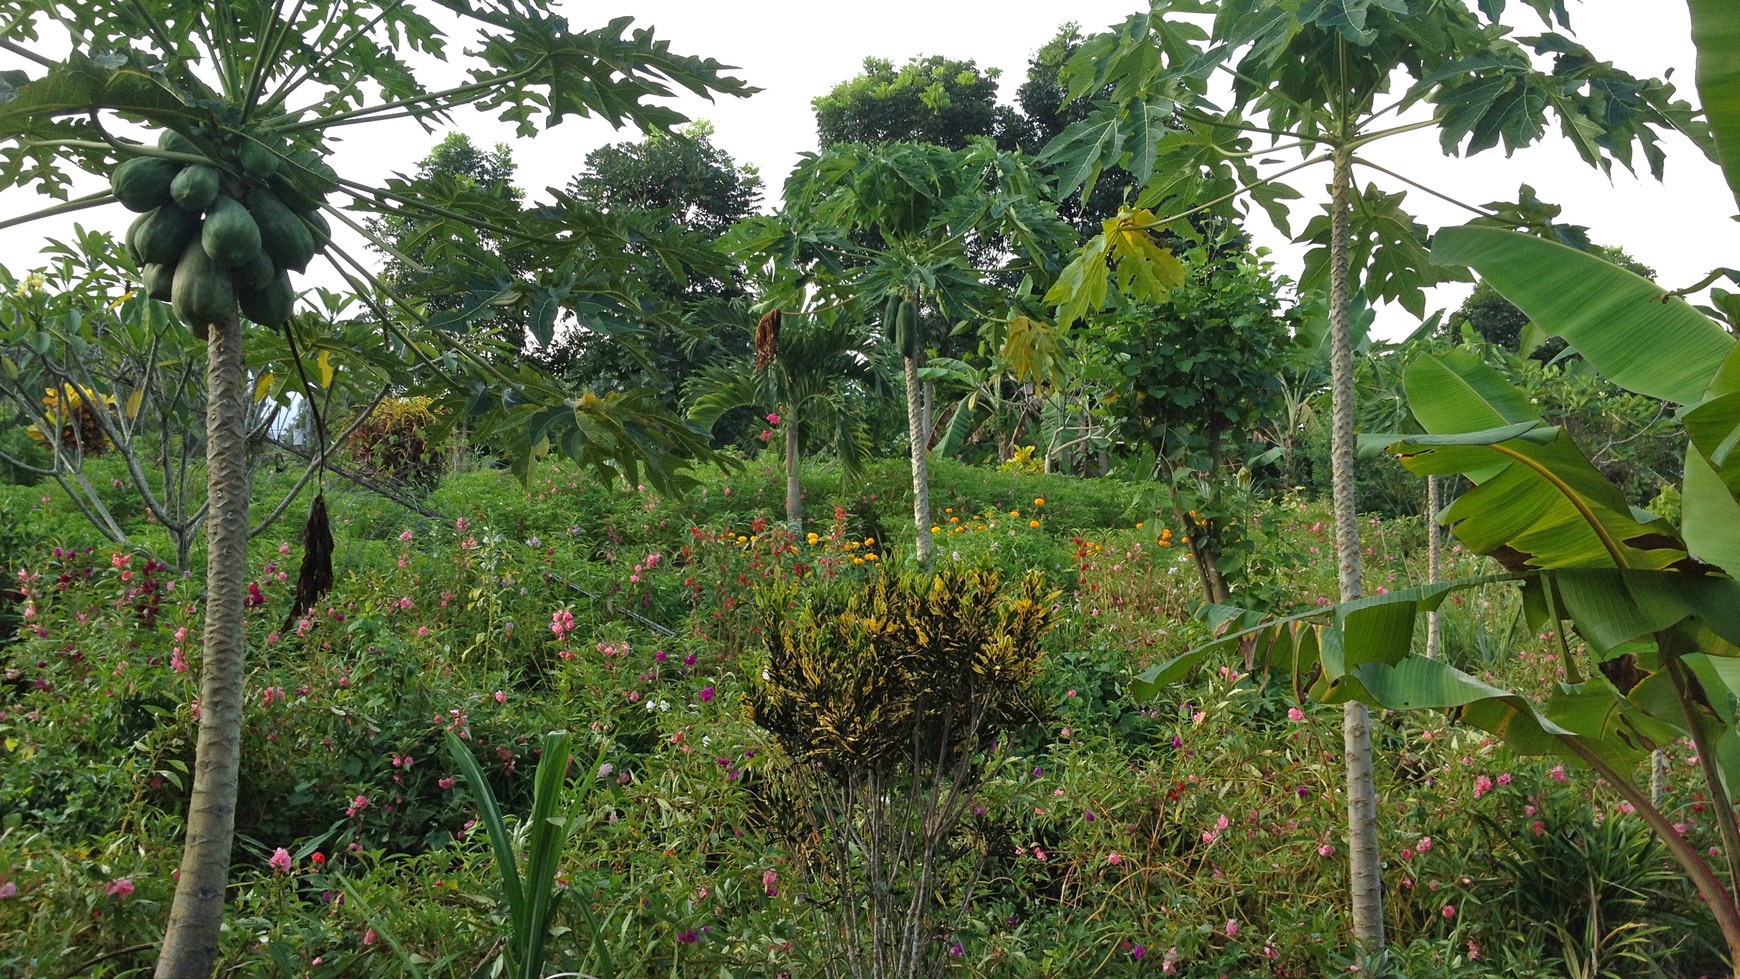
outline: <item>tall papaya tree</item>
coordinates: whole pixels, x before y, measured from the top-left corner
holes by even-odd
[[[1080,315],[1106,302],[1104,263],[1110,256],[1124,289],[1163,299],[1167,283],[1150,273],[1167,265],[1151,235],[1164,230],[1188,236],[1188,216],[1253,199],[1287,232],[1287,201],[1301,197],[1294,174],[1315,166],[1329,169],[1327,206],[1297,236],[1311,245],[1300,287],[1327,291],[1331,327],[1332,455],[1338,575],[1344,602],[1360,597],[1360,555],[1352,474],[1355,453],[1350,309],[1357,293],[1369,301],[1394,301],[1423,316],[1426,286],[1467,273],[1428,261],[1425,229],[1402,208],[1406,191],[1354,184],[1355,167],[1392,186],[1421,184],[1370,159],[1364,149],[1387,136],[1435,128],[1447,153],[1471,154],[1502,145],[1509,152],[1540,139],[1554,116],[1589,165],[1630,167],[1636,152],[1659,178],[1663,157],[1656,129],[1703,135],[1690,106],[1672,100],[1672,86],[1631,76],[1596,58],[1566,32],[1568,18],[1560,0],[1527,0],[1545,29],[1535,38],[1513,37],[1499,20],[1506,4],[1482,0],[1476,9],[1462,0],[1312,0],[1157,0],[1113,31],[1086,39],[1063,73],[1073,96],[1110,92],[1100,110],[1062,133],[1046,150],[1063,190],[1090,190],[1100,171],[1116,166],[1131,171],[1145,189],[1079,255],[1049,296],[1065,313]],[[1383,949],[1384,932],[1368,713],[1362,703],[1348,700],[1344,720],[1354,939],[1372,952]],[[1552,229],[1538,211],[1519,204],[1501,208],[1512,225]],[[1211,74],[1229,79],[1233,97],[1222,110],[1204,98]],[[1299,162],[1263,173],[1255,162],[1261,153],[1298,152]],[[1180,14],[1214,14],[1210,30]],[[1405,119],[1416,105],[1431,108],[1430,117]]]
[[[749,92],[714,62],[680,55],[624,17],[595,30],[576,31],[544,1],[433,2],[105,0],[69,5],[11,0],[0,4],[0,48],[9,62],[0,75],[0,187],[30,186],[64,202],[11,221],[116,203],[140,214],[128,231],[147,293],[170,302],[186,329],[208,342],[206,409],[208,484],[206,610],[199,699],[200,724],[184,854],[156,973],[164,977],[209,976],[217,956],[233,836],[245,673],[243,591],[249,496],[243,427],[248,386],[240,324],[281,325],[293,312],[294,280],[319,254],[376,305],[380,328],[403,343],[406,355],[449,385],[460,416],[496,408],[495,434],[517,434],[524,446],[552,445],[608,472],[645,470],[655,483],[673,478],[674,452],[703,445],[682,421],[631,396],[575,398],[522,367],[506,374],[458,336],[470,322],[517,303],[526,306],[533,333],[550,328],[559,309],[633,301],[618,228],[577,201],[560,199],[535,222],[500,226],[459,187],[441,199],[406,193],[403,180],[375,188],[344,178],[326,160],[337,129],[404,117],[430,125],[466,105],[494,112],[529,136],[570,116],[600,115],[616,125],[668,126],[682,117],[655,102],[677,84],[699,94]],[[353,215],[392,211],[486,228],[519,247],[542,272],[534,282],[493,280],[456,268],[417,283],[429,294],[461,294],[467,300],[436,318],[447,334],[437,342],[408,332],[429,322],[427,307],[383,289],[371,271],[329,237],[334,222],[362,231]],[[467,82],[441,90],[424,85],[427,61],[448,58],[448,38],[427,14],[434,7],[475,31]],[[109,188],[66,200],[78,172],[107,178]],[[68,39],[70,52],[53,57],[46,36]]]

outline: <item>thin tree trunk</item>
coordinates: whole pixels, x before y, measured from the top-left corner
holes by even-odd
[[[794,411],[789,407],[782,421],[785,425],[786,487],[786,516],[793,532],[801,535],[803,531],[801,488],[799,473],[799,448],[800,434]]]
[[[1427,537],[1428,584],[1437,584],[1442,578],[1442,536],[1436,519],[1441,507],[1439,479],[1437,475],[1428,475],[1425,526]],[[1428,612],[1427,623],[1426,656],[1430,659],[1436,659],[1440,653],[1442,627],[1439,611]]]
[[[245,679],[244,591],[249,495],[246,449],[246,381],[239,316],[233,308],[226,320],[210,326],[207,374],[208,543],[206,605],[199,703],[200,717],[185,847],[170,915],[155,974],[160,979],[186,979],[211,975],[218,952],[235,819]]]
[[[928,488],[927,455],[922,389],[918,374],[920,363],[918,355],[910,355],[903,358],[906,385],[913,492],[913,509],[916,540],[916,555],[921,567],[927,572],[933,567],[934,544],[930,530],[930,508]]]
[[[1351,185],[1350,151],[1336,151],[1332,188],[1330,277],[1333,501],[1340,600],[1349,601],[1361,597],[1361,557],[1354,486],[1355,443],[1353,367],[1349,305],[1349,197]],[[1368,709],[1361,703],[1350,701],[1344,706],[1344,739],[1351,897],[1354,939],[1369,953],[1381,952],[1385,944],[1381,868],[1376,828],[1375,782]]]

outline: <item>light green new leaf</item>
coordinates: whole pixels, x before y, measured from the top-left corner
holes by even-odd
[[[1056,322],[1061,325],[1067,325],[1103,308],[1108,290],[1108,277],[1104,266],[1109,245],[1106,235],[1102,233],[1087,242],[1063,271],[1044,296],[1044,302],[1057,308]]]
[[[1729,185],[1740,202],[1740,6],[1730,0],[1689,0],[1693,40],[1698,52],[1696,81],[1705,115],[1711,128]]]
[[[1734,345],[1734,339],[1715,322],[1653,283],[1590,254],[1527,235],[1497,228],[1466,226],[1441,230],[1433,241],[1432,262],[1469,266],[1548,333],[1565,338],[1602,375],[1627,390],[1683,405],[1701,403],[1707,386]]]

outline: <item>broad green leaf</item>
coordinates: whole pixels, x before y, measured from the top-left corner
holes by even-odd
[[[1647,280],[1592,255],[1531,236],[1495,228],[1464,226],[1441,230],[1433,241],[1432,262],[1470,266],[1549,334],[1565,338],[1598,372],[1627,390],[1683,405],[1701,403],[1706,388],[1735,342],[1717,323]]]
[[[1495,429],[1514,424],[1541,420],[1539,413],[1532,408],[1523,394],[1469,351],[1457,349],[1438,354],[1412,358],[1403,377],[1409,405],[1414,417],[1426,431],[1436,433],[1461,433]]]
[[[1688,445],[1681,491],[1682,509],[1682,527],[1693,557],[1720,567],[1731,573],[1740,573],[1740,503],[1734,492],[1695,445]]]
[[[1057,307],[1056,323],[1070,324],[1104,308],[1109,282],[1105,267],[1109,243],[1106,235],[1101,233],[1085,244],[1044,295],[1043,303]]]
[[[1730,187],[1740,202],[1740,6],[1729,0],[1688,0],[1692,24],[1692,38],[1697,50],[1697,86],[1705,115],[1713,132],[1718,152]]]
[[[1109,245],[1120,289],[1137,299],[1156,302],[1165,300],[1172,289],[1182,286],[1186,280],[1183,265],[1170,250],[1158,244],[1145,229],[1155,224],[1156,216],[1144,208],[1104,221],[1103,234]]]

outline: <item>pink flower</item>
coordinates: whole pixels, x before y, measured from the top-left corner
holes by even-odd
[[[454,775],[438,779],[438,786],[443,789],[451,789],[456,783],[456,778]]]
[[[715,689],[710,686],[703,688],[700,692],[700,699],[704,702],[710,702],[715,697]]]
[[[1434,843],[1431,837],[1427,836],[1422,836],[1415,846],[1418,852],[1423,853],[1428,852],[1433,849]]]
[[[377,936],[374,929],[370,928],[366,930],[362,939],[362,944],[366,946],[371,946],[377,943]]]
[[[1290,721],[1299,722],[1305,720],[1305,715],[1303,711],[1296,707],[1290,707],[1288,710],[1288,717]]]
[[[1456,916],[1456,909],[1454,905],[1447,904],[1442,907],[1441,912],[1442,916],[1447,920],[1452,919]]]
[[[1116,852],[1113,852],[1107,855],[1107,863],[1113,866],[1119,866],[1123,861],[1122,855]]]
[[[769,425],[778,425],[780,422],[780,416],[776,413],[770,413],[765,417]]]
[[[268,862],[276,873],[286,873],[291,870],[293,863],[291,855],[285,847],[278,847]]]
[[[772,869],[764,870],[762,877],[762,883],[766,894],[770,897],[775,897],[778,893],[777,883],[778,879],[778,875],[776,871]]]
[[[1331,845],[1325,844],[1318,847],[1318,853],[1323,857],[1327,857],[1332,856],[1335,852],[1335,848]]]
[[[1479,799],[1485,794],[1493,789],[1494,784],[1491,778],[1485,775],[1480,775],[1476,777],[1475,795],[1475,799]]]
[[[494,698],[498,704],[505,704],[507,697],[504,691],[498,689],[493,693]]]
[[[347,809],[347,815],[353,818],[369,806],[369,801],[365,795],[358,794]]]
[[[9,899],[17,895],[17,886],[15,882],[9,880],[0,885],[0,899]]]
[[[1239,929],[1238,921],[1228,918],[1225,924],[1225,933],[1229,939],[1237,936]]]
[[[108,896],[126,897],[134,893],[135,889],[134,882],[129,878],[119,878],[107,884],[106,892]]]

